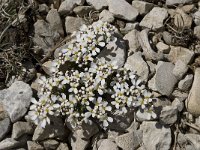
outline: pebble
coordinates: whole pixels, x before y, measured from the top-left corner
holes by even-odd
[[[187,74],[189,75],[186,75],[184,79],[183,79],[179,82],[178,87],[181,91],[183,91],[187,92],[191,86],[193,81],[194,76],[191,74]]]
[[[188,69],[188,67],[183,61],[179,60],[175,63],[175,66],[173,70],[173,74],[179,79],[183,79],[181,78],[187,73]]]

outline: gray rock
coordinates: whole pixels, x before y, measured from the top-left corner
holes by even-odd
[[[115,144],[112,140],[108,139],[104,139],[104,141],[103,139],[98,149],[99,150],[119,150],[119,149],[116,144],[116,142]]]
[[[170,149],[171,145],[172,138],[171,137],[171,132],[170,128],[162,126],[156,122],[145,122],[147,121],[143,122],[141,126],[141,130],[143,130],[143,141],[145,149],[154,150],[166,150]]]
[[[171,5],[184,4],[189,3],[193,1],[194,0],[166,0],[166,5],[173,6]]]
[[[164,107],[163,107],[159,118],[161,123],[164,124],[170,125],[174,124],[177,120],[178,111],[176,107],[170,106],[166,106]]]
[[[74,13],[80,17],[82,17],[87,16],[90,12],[94,10],[95,9],[91,6],[78,6],[74,8],[73,11]]]
[[[195,12],[193,16],[194,16],[194,21],[197,26],[199,26],[200,24],[200,18],[199,20],[200,16],[200,9],[196,12]]]
[[[158,91],[162,94],[168,96],[172,93],[175,85],[178,81],[176,77],[173,73],[174,65],[172,63],[159,61],[158,63],[156,72],[155,77],[155,86]]]
[[[99,17],[99,19],[105,22],[112,23],[114,20],[115,19],[112,13],[107,10],[103,10],[100,14]]]
[[[53,73],[51,70],[52,66],[52,61],[48,61],[44,63],[43,62],[42,67],[44,71],[47,75],[52,76],[52,72]]]
[[[72,12],[73,9],[78,5],[83,5],[85,2],[85,0],[66,0],[62,2],[58,10],[58,12],[62,15],[67,15]]]
[[[166,9],[165,8],[155,7],[146,15],[145,16],[140,23],[141,28],[142,27],[144,27],[154,30],[158,30],[164,27],[164,23],[163,25],[165,19],[168,17],[168,13]]]
[[[104,59],[108,62],[110,62],[118,66],[118,67],[122,67],[124,65],[126,58],[127,53],[125,41],[123,39],[119,38],[118,37],[116,41],[113,41],[107,44],[105,48],[103,49],[97,57],[99,59]]]
[[[172,93],[172,97],[173,95],[174,97],[179,99],[181,101],[185,101],[188,96],[188,93],[177,90],[173,90],[175,91]]]
[[[125,27],[120,29],[120,30],[122,34],[126,34],[134,29],[137,29],[139,25],[139,23],[137,22],[135,23],[126,23]]]
[[[173,70],[173,74],[179,79],[183,79],[182,78],[186,73],[188,71],[188,67],[183,61],[179,60],[177,62],[176,60],[175,66]]]
[[[33,137],[33,141],[42,141],[48,139],[57,139],[62,140],[66,138],[68,133],[68,132],[61,118],[57,117],[52,117],[51,119],[52,123],[45,126],[47,127],[43,128],[39,126],[37,126],[37,128],[35,130]]]
[[[165,54],[168,54],[170,51],[170,47],[164,43],[162,42],[160,42],[156,44],[156,47],[157,49]]]
[[[185,104],[188,111],[190,113],[193,115],[198,116],[200,116],[200,96],[199,92],[200,78],[200,68],[196,68],[194,78],[193,84],[189,94],[188,99],[187,99]]]
[[[0,142],[6,135],[6,134],[10,131],[11,123],[10,119],[8,115],[5,111],[2,104],[0,102]],[[0,100],[1,98],[1,93],[0,95]]]
[[[32,96],[32,92],[31,87],[27,84],[21,81],[16,81],[7,89],[5,94],[0,101],[3,103],[4,107],[4,108],[7,112],[10,118],[13,123],[19,120],[24,116],[28,109],[30,105]]]
[[[56,150],[69,150],[67,143],[60,143],[60,144]]]
[[[71,137],[70,135],[69,137],[69,141],[71,144],[72,150],[86,150],[89,145],[90,141],[85,139],[79,138],[81,137],[75,137],[77,136],[72,133]]]
[[[184,103],[177,98],[175,98],[172,103],[172,105],[175,109],[176,107],[178,111],[181,112],[182,111],[184,107]]]
[[[96,10],[100,10],[104,8],[108,7],[108,5],[107,0],[100,0],[102,1],[96,0],[86,0],[86,1],[88,4],[93,6]]]
[[[58,145],[59,147],[59,142],[55,140],[51,139],[49,140],[47,140],[43,142],[44,148],[48,150],[53,150],[57,149]]]
[[[38,10],[40,13],[46,13],[44,14],[48,13],[49,9],[49,7],[45,4],[40,4]]]
[[[180,90],[185,91],[187,92],[191,86],[193,81],[194,76],[192,74],[188,74],[190,75],[187,75],[184,79],[179,82],[178,87]]]
[[[78,31],[79,29],[85,22],[82,18],[80,18],[68,16],[68,17],[65,18],[65,29],[68,34],[71,33],[75,32],[73,31]]]
[[[195,149],[195,150],[199,150],[200,148],[200,135],[196,134],[185,134],[185,136],[187,139],[192,145]]]
[[[71,123],[66,121],[68,123],[66,123],[68,128],[73,132],[73,136],[74,136],[81,139],[85,139],[89,140],[91,137],[99,132],[99,129],[97,125],[93,122],[90,124],[88,124],[83,121],[81,123],[77,128],[73,128],[71,125]]]
[[[170,32],[164,31],[162,35],[163,37],[164,42],[169,45],[172,45],[173,43],[172,38],[174,37],[169,33]]]
[[[136,73],[140,78],[143,81],[147,81],[149,73],[148,65],[147,64],[142,57],[141,52],[137,52],[127,58],[127,60],[124,66],[126,69],[130,69],[132,71],[136,72]]]
[[[64,36],[64,32],[62,24],[62,21],[58,12],[57,9],[51,9],[48,13],[46,17],[46,19],[49,23],[52,30],[59,33],[62,37]]]
[[[171,48],[168,59],[175,64],[178,60],[179,60],[183,61],[185,64],[189,64],[192,60],[194,56],[194,52],[186,48],[181,47],[177,47],[171,46]]]
[[[39,144],[35,142],[31,141],[27,141],[27,144],[28,150],[44,150],[44,148]]]
[[[136,8],[132,7],[129,3],[124,0],[108,0],[109,11],[114,14],[115,17],[117,18],[124,19],[128,21],[134,21],[138,15],[139,14]]]
[[[140,145],[142,141],[142,132],[138,130],[139,131],[135,131],[121,135],[115,138],[117,139],[115,140],[117,145],[124,150],[133,150],[137,149]]]
[[[154,4],[142,1],[132,1],[132,6],[136,8],[138,11],[140,15],[145,15],[149,12],[151,11],[154,6]]]
[[[148,64],[149,72],[149,77],[151,77],[155,74],[156,70],[156,64],[155,64],[150,61],[145,62]]]
[[[6,139],[0,142],[0,150],[7,150],[14,149],[18,148],[22,145],[20,141],[16,141],[16,140],[10,138],[6,138]]]
[[[125,35],[123,39],[126,40],[127,40],[129,46],[129,50],[128,53],[131,54],[139,50],[140,48],[140,44],[138,40],[138,37],[139,31],[138,31],[135,29],[133,29],[133,30],[129,32]]]
[[[34,128],[32,124],[28,122],[19,122],[21,121],[14,123],[13,125],[12,134],[12,138],[17,140],[18,139],[25,134],[27,134],[32,135],[34,131]]]
[[[200,38],[200,25],[195,27],[194,28],[194,34],[199,40]]]

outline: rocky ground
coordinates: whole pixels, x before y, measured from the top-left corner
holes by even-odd
[[[75,150],[83,150],[87,149],[100,150],[200,150],[200,95],[198,95],[200,83],[200,2],[193,0],[99,0],[16,0],[0,0],[0,82],[0,150],[22,150],[26,149],[31,150],[66,150],[70,149]],[[131,70],[135,70],[140,77],[153,92],[157,95],[158,99],[156,106],[157,119],[148,121],[145,115],[139,113],[135,114],[131,113],[124,116],[116,116],[115,121],[105,132],[96,125],[82,124],[80,128],[75,130],[64,125],[63,119],[58,117],[52,118],[53,122],[44,129],[38,126],[37,127],[27,120],[25,116],[30,106],[32,95],[35,95],[39,87],[36,81],[42,75],[51,75],[50,68],[53,59],[58,57],[59,52],[70,40],[69,35],[76,31],[84,24],[91,24],[99,19],[115,25],[119,30],[122,35],[121,42],[111,43],[110,45],[115,49],[109,49],[109,43],[105,54],[102,50],[101,56],[109,58],[110,61],[117,61],[118,66],[123,66]]]

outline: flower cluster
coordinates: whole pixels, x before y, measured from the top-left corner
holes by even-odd
[[[38,93],[38,100],[33,98],[29,113],[30,118],[37,124],[39,124],[43,127],[50,123],[49,117],[53,115],[62,116],[66,116],[68,121],[75,127],[83,120],[88,123],[92,121],[101,122],[102,127],[106,128],[113,121],[112,114],[120,114],[127,113],[128,109],[132,108],[136,110],[141,110],[148,114],[151,117],[155,118],[157,116],[153,111],[153,105],[154,99],[152,94],[144,88],[145,86],[135,73],[107,62],[103,59],[96,59],[96,57],[107,43],[115,39],[113,35],[116,30],[116,28],[110,24],[99,21],[89,26],[83,26],[76,35],[76,39],[71,42],[66,48],[62,50],[58,59],[54,60],[52,71],[55,73],[50,77],[41,77],[38,83],[41,84],[41,89]]]

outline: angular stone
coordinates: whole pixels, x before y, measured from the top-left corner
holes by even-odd
[[[32,124],[28,122],[22,122],[20,121],[13,124],[12,134],[12,138],[14,139],[18,139],[25,134],[27,134],[32,135],[34,131],[34,128]]]
[[[157,49],[165,54],[168,54],[170,51],[170,47],[164,43],[162,42],[160,42],[156,44],[156,47]]]
[[[196,68],[194,78],[193,84],[189,94],[188,99],[187,99],[185,104],[188,111],[189,112],[193,115],[196,116],[200,116],[200,96],[199,92],[200,78],[200,68]]]
[[[151,10],[154,6],[154,4],[142,1],[132,1],[132,6],[135,7],[138,11],[140,15],[145,15],[149,12],[151,11]]]
[[[177,47],[171,46],[171,48],[168,59],[172,62],[175,63],[179,60],[183,61],[185,64],[189,64],[192,60],[194,55],[194,52],[186,48],[181,47]]]
[[[155,7],[146,15],[145,16],[140,23],[141,28],[142,27],[144,27],[154,30],[158,30],[164,27],[164,23],[163,25],[165,19],[168,17],[168,13],[166,9],[165,8]]]
[[[48,61],[44,63],[43,62],[42,67],[43,69],[46,74],[50,76],[52,75],[52,70],[51,72],[52,65],[52,61]]]
[[[166,127],[162,126],[156,122],[150,122],[144,121],[141,126],[141,130],[143,130],[143,141],[145,149],[154,150],[166,150],[170,149],[172,140],[171,135],[171,131],[169,127]]]
[[[166,5],[173,6],[171,5],[184,4],[189,3],[193,1],[194,0],[166,0]]]
[[[200,9],[196,12],[195,12],[193,16],[194,16],[194,21],[197,26],[199,26],[200,24],[200,18],[199,20],[200,16]]]
[[[179,79],[183,79],[182,78],[186,73],[188,71],[188,67],[183,61],[179,60],[175,63],[175,66],[173,70],[173,74]]]
[[[112,23],[114,20],[115,19],[112,13],[107,10],[104,10],[100,13],[99,18],[99,19],[103,21],[104,22]]]
[[[100,10],[106,7],[108,7],[108,5],[107,0],[86,0],[86,1],[88,4],[93,6],[96,10]]]
[[[142,132],[140,131],[135,131],[128,133],[120,135],[121,136],[116,137],[116,141],[115,139],[117,145],[124,150],[133,150],[137,149],[140,145],[140,144],[142,141]]]
[[[20,141],[16,141],[16,140],[10,138],[6,138],[6,139],[0,142],[0,150],[7,150],[19,148],[22,144]]]
[[[6,92],[2,100],[0,100],[3,104],[4,108],[7,112],[10,118],[13,123],[19,120],[24,116],[28,109],[30,105],[32,96],[32,92],[31,87],[27,84],[21,81],[15,81],[7,90],[6,88]]]
[[[178,111],[176,107],[170,106],[166,106],[162,108],[161,113],[159,119],[160,119],[160,123],[170,125],[174,124],[177,120]]]
[[[177,98],[175,98],[172,103],[172,105],[175,109],[176,107],[178,111],[181,112],[182,111],[184,107],[184,103]]]
[[[70,34],[74,32],[74,31],[78,31],[79,29],[85,22],[82,18],[80,18],[68,16],[68,17],[65,18],[65,28],[67,33],[69,34],[70,32]]]
[[[195,27],[194,28],[194,34],[199,40],[200,38],[200,25]]]
[[[118,66],[119,68],[123,66],[125,62],[127,53],[125,41],[120,38],[116,38],[118,39],[115,41],[113,41],[107,44],[106,46],[100,53],[97,57],[99,59],[104,59],[108,62],[112,63]]]
[[[157,90],[162,94],[168,96],[172,93],[175,85],[178,81],[176,77],[173,73],[174,65],[172,63],[159,61],[157,67],[155,78],[155,85]]]
[[[132,7],[129,3],[124,0],[108,0],[109,11],[114,14],[115,17],[118,18],[123,19],[129,21],[134,21],[138,15],[139,14],[136,8]]]
[[[199,150],[200,148],[200,135],[196,134],[185,134],[185,136],[190,143],[192,144],[193,148],[195,148],[195,150]]]
[[[178,87],[180,90],[185,91],[187,92],[191,86],[193,81],[194,76],[192,74],[188,74],[190,75],[187,75],[184,79],[179,82]]]
[[[120,29],[121,33],[123,34],[127,34],[127,33],[132,31],[133,29],[137,29],[139,25],[139,23],[137,22],[135,23],[126,23],[125,27]]]
[[[119,150],[119,149],[116,144],[116,142],[115,144],[112,140],[108,139],[104,139],[104,141],[103,139],[98,149],[99,150]]]
[[[191,28],[192,22],[193,21],[192,17],[187,14],[181,9],[177,9],[174,16],[174,25],[175,23],[176,27],[181,28]]]
[[[141,48],[140,45],[139,41],[138,40],[138,33],[140,32],[135,29],[133,29],[133,30],[129,32],[125,35],[123,39],[126,40],[127,40],[129,48],[129,54],[133,53],[137,51]]]
[[[149,71],[147,63],[144,61],[140,52],[137,52],[127,58],[127,60],[124,66],[126,69],[130,69],[132,71],[136,72],[136,73],[142,81],[147,81],[149,73]]]
[[[48,13],[49,9],[49,7],[45,4],[40,4],[38,10],[40,13],[46,13],[44,14]]]
[[[95,9],[91,6],[78,6],[74,8],[73,11],[74,13],[80,17],[83,17],[89,14],[90,12],[91,11]]]
[[[52,123],[45,126],[47,127],[43,128],[39,126],[37,126],[37,128],[35,130],[33,137],[33,141],[42,141],[48,139],[57,139],[62,140],[66,138],[68,133],[68,132],[65,126],[64,127],[64,123],[61,118],[56,117],[52,117],[54,118],[51,118]]]
[[[87,139],[83,139],[80,137],[76,137],[76,134],[75,136],[72,132],[72,134],[69,138],[69,142],[71,143],[72,150],[86,150],[89,145],[90,141],[86,140]]]
[[[60,144],[56,150],[69,150],[67,143],[60,143]]]
[[[31,141],[27,141],[28,150],[44,150],[44,148],[39,144],[35,142]]]
[[[60,16],[58,12],[57,13],[57,9],[51,9],[48,13],[46,17],[46,19],[49,23],[52,30],[59,33],[62,37],[64,36],[64,32],[62,24],[62,21]]]
[[[59,142],[55,140],[51,139],[49,140],[47,140],[43,142],[44,148],[48,150],[54,150],[59,146]]]

